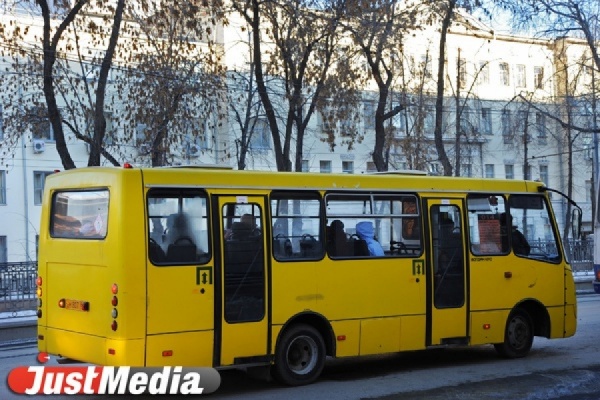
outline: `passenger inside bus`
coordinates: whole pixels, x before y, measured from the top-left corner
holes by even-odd
[[[356,232],[359,238],[366,243],[368,250],[368,254],[364,255],[379,256],[384,256],[384,251],[380,243],[375,239],[373,223],[370,221],[361,221],[356,226]]]
[[[166,250],[166,255],[167,261],[176,262],[181,262],[192,261],[196,259],[196,252],[197,248],[194,242],[192,232],[190,228],[189,220],[187,215],[183,213],[178,213],[176,214],[171,214],[167,220],[167,227],[165,231],[164,247]]]
[[[328,233],[327,244],[327,250],[330,256],[339,257],[350,256],[354,254],[353,248],[351,247],[352,243],[348,241],[347,235],[344,229],[344,225],[342,221],[338,220],[333,220],[330,225],[327,232]]]
[[[501,231],[501,235],[503,242],[503,250],[508,250],[508,245],[507,241],[509,229],[511,238],[512,246],[514,253],[518,255],[528,256],[530,253],[530,246],[528,242],[523,233],[518,230],[516,226],[513,225],[513,219],[511,213],[501,213],[500,216]]]

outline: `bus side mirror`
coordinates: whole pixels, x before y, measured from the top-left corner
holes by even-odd
[[[577,208],[572,210],[571,219],[572,238],[576,240],[581,238],[581,229],[582,213],[580,209]]]

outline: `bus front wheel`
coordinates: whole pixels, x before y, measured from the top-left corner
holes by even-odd
[[[532,347],[534,337],[532,319],[525,310],[517,309],[510,313],[505,329],[504,341],[503,343],[495,344],[494,347],[499,354],[507,358],[520,358],[526,356]]]
[[[292,386],[306,385],[315,381],[319,376],[324,368],[326,356],[325,351],[325,343],[320,333],[314,328],[308,325],[300,324],[291,327],[285,331],[276,349],[273,370],[274,377],[282,383]]]

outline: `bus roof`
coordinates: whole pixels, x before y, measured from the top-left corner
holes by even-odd
[[[47,186],[73,188],[106,186],[119,179],[119,175],[142,174],[145,187],[238,188],[242,189],[289,190],[344,190],[403,191],[426,192],[484,192],[488,193],[517,192],[539,192],[544,183],[533,181],[482,178],[431,176],[420,174],[389,173],[379,174],[314,173],[234,170],[223,168],[204,168],[193,166],[180,166],[176,168],[149,168],[87,167],[70,170],[50,175]]]

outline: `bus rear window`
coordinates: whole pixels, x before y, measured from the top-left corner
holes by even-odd
[[[51,213],[50,230],[51,237],[58,238],[101,239],[106,237],[109,195],[108,190],[95,190],[93,191],[81,191],[59,192],[53,196]]]

